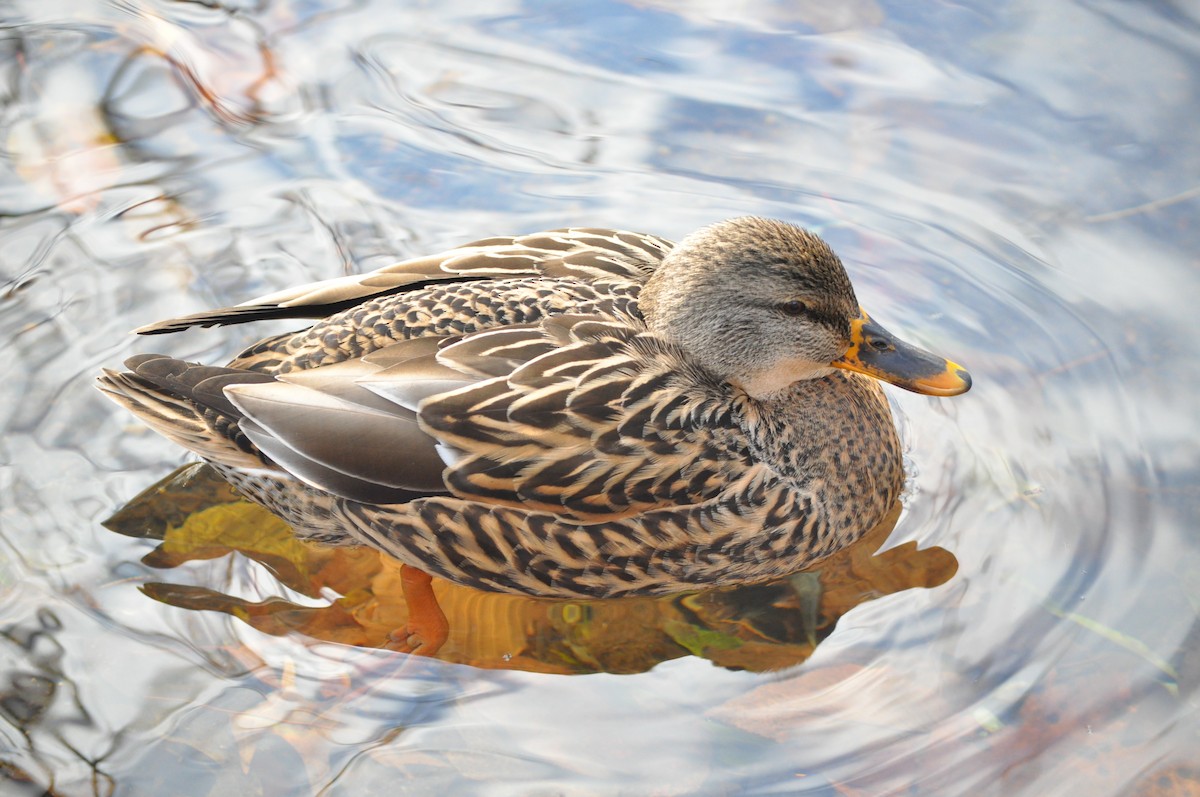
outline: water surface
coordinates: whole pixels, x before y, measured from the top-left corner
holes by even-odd
[[[1200,683],[1200,565],[1195,527],[1200,501],[1194,297],[1200,296],[1200,149],[1196,148],[1200,29],[1194,7],[1165,3],[790,3],[441,3],[142,3],[10,2],[0,13],[0,426],[0,791],[22,794],[462,793],[561,794],[1178,794],[1200,789],[1196,684]],[[217,363],[269,330],[261,324],[138,341],[127,330],[146,322],[233,302],[296,283],[356,272],[484,236],[572,225],[612,226],[678,237],[704,223],[746,212],[783,218],[817,229],[845,259],[862,303],[892,329],[971,368],[976,388],[954,401],[894,393],[912,473],[904,513],[886,541],[893,563],[923,557],[912,578],[837,591],[834,581],[794,583],[769,594],[619,609],[468,605],[460,632],[490,645],[447,662],[378,650],[370,622],[327,619],[340,594],[294,578],[269,535],[162,553],[163,540],[115,534],[101,523],[187,458],[92,390],[93,374],[143,350]],[[660,647],[618,660],[606,654],[653,631]],[[235,610],[275,600],[293,607],[252,621]],[[836,627],[810,607],[841,597]],[[386,626],[387,600],[368,619]]]

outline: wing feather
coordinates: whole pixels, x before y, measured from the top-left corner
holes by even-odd
[[[642,327],[597,317],[576,317],[572,322],[561,316],[515,334],[513,350],[535,355],[512,369],[508,376],[495,376],[444,394],[428,396],[420,406],[422,428],[458,454],[445,474],[447,488],[460,497],[548,511],[567,518],[595,522],[659,508],[703,502],[758,476],[741,432],[725,409],[731,400],[725,385],[693,370],[678,350],[652,336]],[[476,355],[477,338],[490,337],[489,345],[503,345],[504,331],[469,336],[439,352],[439,360],[451,368]],[[529,342],[534,331],[557,346],[544,353]],[[710,457],[719,465],[703,464]]]
[[[285,289],[256,298],[235,306],[199,312],[141,327],[135,331],[139,334],[164,334],[196,326],[205,327],[285,318],[322,318],[375,298],[447,283],[520,277],[573,278],[587,283],[609,280],[643,282],[673,245],[660,237],[615,230],[585,229],[564,229],[522,236],[491,238],[433,255],[409,259],[365,274],[340,277]]]
[[[371,484],[421,493],[444,492],[441,471],[444,466],[434,447],[434,441],[422,432],[413,413],[393,405],[393,411],[382,411],[304,386],[277,381],[226,387],[226,395],[256,427],[289,449],[319,465]],[[252,440],[270,454],[278,448],[262,444],[261,440],[248,433]],[[342,494],[342,489],[317,483],[318,487]],[[355,495],[345,495],[360,501]]]

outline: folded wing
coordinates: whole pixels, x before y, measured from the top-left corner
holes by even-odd
[[[617,279],[641,282],[652,272],[673,244],[656,236],[604,229],[572,228],[520,236],[489,238],[432,256],[415,258],[370,272],[307,284],[259,297],[237,306],[205,311],[141,327],[138,334],[164,334],[196,326],[206,327],[272,319],[324,317],[377,297],[417,290],[437,284],[528,276],[569,277],[588,282]]]

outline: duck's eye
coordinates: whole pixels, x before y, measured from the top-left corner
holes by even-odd
[[[800,316],[807,312],[808,308],[807,304],[798,300],[792,300],[778,305],[778,309],[784,314],[791,317],[795,317]]]

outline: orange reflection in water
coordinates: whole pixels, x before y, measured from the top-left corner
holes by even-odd
[[[954,556],[942,548],[919,550],[911,541],[875,556],[899,517],[899,503],[886,519],[858,542],[808,570],[774,582],[666,596],[583,601],[543,599],[486,592],[435,579],[431,588],[449,623],[448,637],[433,654],[437,659],[480,667],[567,674],[643,672],[666,660],[694,654],[728,669],[773,670],[804,662],[845,612],[865,601],[915,587],[931,588],[947,582],[958,569]],[[282,521],[260,507],[245,501],[205,465],[187,465],[142,493],[104,524],[122,534],[161,540],[142,562],[167,571],[191,562],[239,553],[264,565],[289,589],[316,599],[333,591],[342,597],[320,606],[302,605],[278,596],[255,602],[221,592],[221,585],[202,586],[164,581],[145,583],[141,589],[152,598],[183,609],[221,611],[271,635],[297,634],[320,641],[375,648],[398,648],[397,633],[411,622],[402,586],[402,565],[389,557],[367,548],[335,548],[299,541]]]

